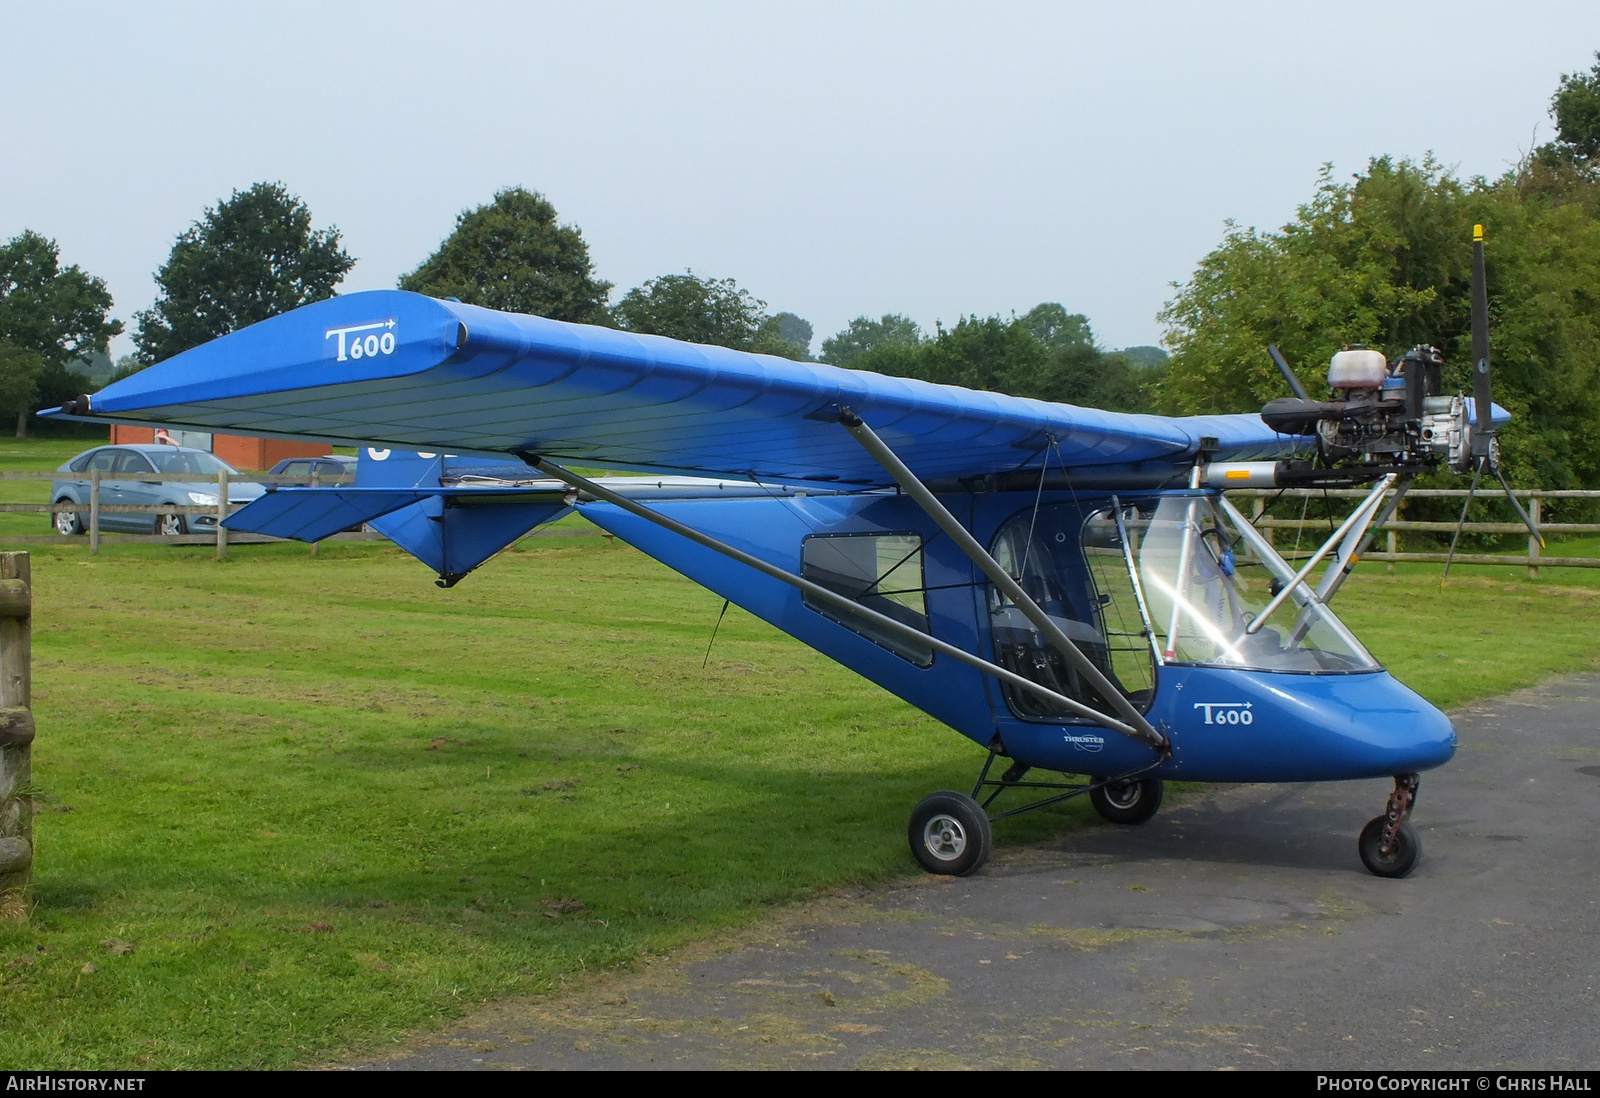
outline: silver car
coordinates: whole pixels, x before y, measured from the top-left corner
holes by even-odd
[[[218,499],[215,482],[169,482],[152,479],[161,474],[189,474],[215,477],[221,470],[237,476],[237,471],[207,451],[169,445],[111,445],[88,450],[60,467],[58,473],[75,475],[54,480],[51,487],[51,501],[56,504],[73,503],[88,511],[90,496],[89,472],[99,470],[101,508],[115,505],[192,506],[217,507]],[[102,509],[99,522],[102,530],[167,535],[216,532],[216,512],[194,515],[174,513],[109,513]],[[53,526],[58,535],[84,534],[88,515],[64,510],[53,515]],[[229,482],[229,503],[244,504],[265,494],[265,486],[251,481]]]

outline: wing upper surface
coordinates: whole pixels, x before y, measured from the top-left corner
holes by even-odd
[[[1090,466],[1184,459],[1196,451],[1202,436],[1216,437],[1222,457],[1282,457],[1293,440],[1275,434],[1255,415],[1170,418],[1099,411],[495,311],[396,291],[371,291],[327,300],[233,333],[116,382],[91,398],[91,418],[165,424],[201,430],[384,444],[417,451],[526,452],[583,464],[870,485],[885,484],[884,473],[836,421],[843,406],[865,419],[923,478],[981,475],[1037,466]]]

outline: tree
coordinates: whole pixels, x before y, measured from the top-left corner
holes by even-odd
[[[797,353],[795,357],[804,360],[810,360],[810,346],[814,333],[811,323],[790,312],[780,312],[774,316],[777,326],[778,337],[794,347]]]
[[[1108,355],[1095,346],[1088,320],[1079,314],[1068,314],[1061,305],[1047,302],[1020,318],[964,316],[952,329],[937,324],[934,337],[911,342],[889,338],[847,358],[849,368],[1089,407],[1120,411],[1147,411],[1151,405],[1146,376],[1120,355]],[[871,340],[890,325],[859,318],[837,338]]]
[[[1157,346],[1141,345],[1123,348],[1117,353],[1134,366],[1144,368],[1164,368],[1170,357],[1167,351]]]
[[[25,438],[28,415],[35,405],[39,376],[44,363],[38,353],[0,340],[0,408],[16,412],[16,438]]]
[[[1093,334],[1088,319],[1081,314],[1071,314],[1059,303],[1047,302],[1036,306],[1022,318],[1022,322],[1045,346],[1053,351],[1073,346],[1094,346]]]
[[[0,375],[0,394],[4,397],[3,410],[17,415],[17,437],[25,437],[28,420],[42,380],[67,373],[67,363],[89,352],[105,352],[109,339],[122,331],[122,323],[108,316],[113,300],[103,281],[80,270],[76,265],[60,268],[57,243],[29,230],[0,246]]]
[[[733,279],[701,278],[690,272],[661,276],[629,291],[611,311],[615,323],[625,331],[666,336],[685,341],[800,359],[801,349],[781,336],[778,318],[765,314],[766,303],[738,286]]]
[[[311,210],[280,183],[262,183],[220,202],[178,237],[167,261],[154,276],[162,293],[151,309],[137,313],[136,341],[140,361],[149,365],[243,327],[328,297],[356,261],[341,249],[338,229],[311,230]]]
[[[1577,160],[1587,164],[1600,163],[1600,52],[1596,52],[1596,65],[1587,73],[1563,74],[1551,104],[1551,113],[1557,123],[1557,145]]]
[[[607,324],[606,304],[613,284],[595,279],[586,242],[577,226],[558,224],[555,208],[543,195],[514,186],[497,193],[491,203],[460,214],[453,231],[433,255],[399,281],[400,289],[500,310],[573,322]]]
[[[862,315],[853,319],[846,328],[823,342],[821,350],[822,361],[838,366],[850,366],[856,358],[884,347],[914,347],[922,341],[922,334],[916,322],[900,314],[886,314],[876,321]]]

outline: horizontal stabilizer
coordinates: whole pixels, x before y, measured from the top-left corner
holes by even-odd
[[[272,491],[226,518],[225,524],[229,529],[312,542],[366,523],[435,570],[444,586],[451,586],[485,560],[532,529],[568,513],[570,496],[562,484],[554,488],[503,487],[325,488],[283,488]]]
[[[422,489],[371,489],[331,488],[283,488],[269,492],[226,518],[223,525],[232,530],[310,542],[316,542],[348,528],[356,527],[425,498],[429,493]]]

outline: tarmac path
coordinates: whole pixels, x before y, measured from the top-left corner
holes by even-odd
[[[1423,839],[1423,860],[1411,877],[1395,882],[1369,876],[1356,856],[1355,835],[1384,806],[1390,782],[1224,787],[1163,812],[1141,828],[1094,827],[1025,851],[1001,847],[986,868],[970,879],[933,878],[803,905],[736,939],[692,949],[558,997],[503,1003],[372,1068],[1072,1068],[1600,1068],[1600,886],[1600,717],[1600,676],[1560,680],[1454,713],[1463,746],[1450,765],[1424,775],[1413,822]]]

